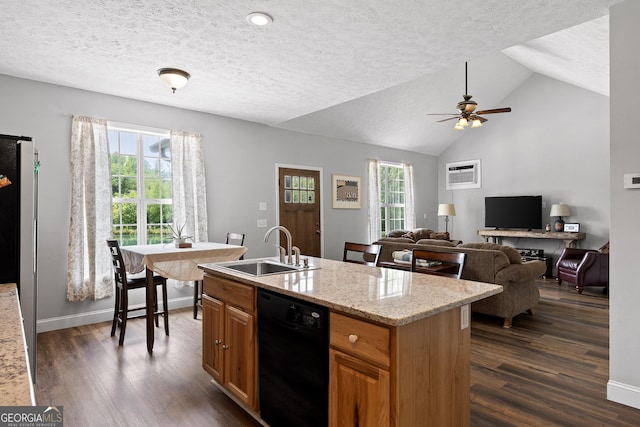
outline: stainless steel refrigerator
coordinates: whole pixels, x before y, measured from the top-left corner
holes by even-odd
[[[38,153],[30,137],[4,135],[0,134],[0,283],[16,283],[18,289],[27,345],[27,351],[32,379],[35,383],[36,361],[37,271],[38,187],[38,172],[39,166]]]

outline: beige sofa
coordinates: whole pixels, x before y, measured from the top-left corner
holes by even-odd
[[[437,251],[454,252],[462,252],[467,254],[462,279],[498,284],[503,286],[503,292],[472,304],[472,311],[504,318],[504,327],[509,328],[512,324],[513,317],[524,312],[533,313],[533,309],[539,299],[539,293],[535,279],[545,273],[547,267],[543,261],[533,261],[523,262],[516,248],[490,243],[479,243],[457,244],[449,241],[436,239],[422,239],[412,242],[408,238],[384,238],[374,243],[382,245],[379,262],[393,262],[393,252],[408,249],[418,248]]]

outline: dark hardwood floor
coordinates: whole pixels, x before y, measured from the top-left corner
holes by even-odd
[[[606,400],[606,385],[608,380],[609,300],[600,288],[586,288],[580,296],[570,284],[557,285],[555,279],[541,280],[537,282],[542,296],[533,316],[524,314],[516,317],[512,329],[500,328],[499,320],[486,316],[474,315],[472,319],[471,358],[471,418],[473,426],[640,426],[640,411]]]
[[[65,427],[122,426],[214,426],[235,427],[260,426],[257,422],[209,382],[211,378],[201,367],[201,312],[195,321],[192,308],[170,311],[170,337],[164,334],[162,319],[156,333],[153,355],[148,354],[146,348],[145,321],[141,319],[128,321],[124,346],[118,346],[118,335],[110,337],[110,322],[91,325],[38,334],[36,398],[38,405],[62,405]]]
[[[608,374],[608,298],[596,288],[587,288],[581,296],[567,284],[560,287],[552,280],[540,280],[541,299],[534,316],[522,315],[515,317],[513,329],[503,329],[501,320],[488,316],[474,315],[472,319],[471,422],[472,426],[640,426],[640,411],[605,400]],[[153,357],[147,354],[143,320],[129,321],[124,347],[118,347],[117,337],[109,337],[110,323],[102,323],[39,334],[36,397],[39,405],[63,405],[66,426],[247,426],[260,425],[210,383],[210,377],[202,370],[200,360],[201,320],[193,320],[191,308],[170,312],[171,336],[167,338],[158,327]]]

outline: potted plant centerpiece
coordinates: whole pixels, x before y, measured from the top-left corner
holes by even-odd
[[[175,229],[170,223],[168,225],[173,234],[173,238],[176,248],[188,248],[192,247],[192,243],[187,240],[193,240],[192,236],[187,236],[184,234],[184,230],[186,223],[180,226],[176,225]]]

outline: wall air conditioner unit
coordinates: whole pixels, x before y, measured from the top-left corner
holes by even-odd
[[[468,160],[470,161],[465,161],[449,163],[446,164],[446,189],[450,190],[476,188],[481,188],[480,160]]]

